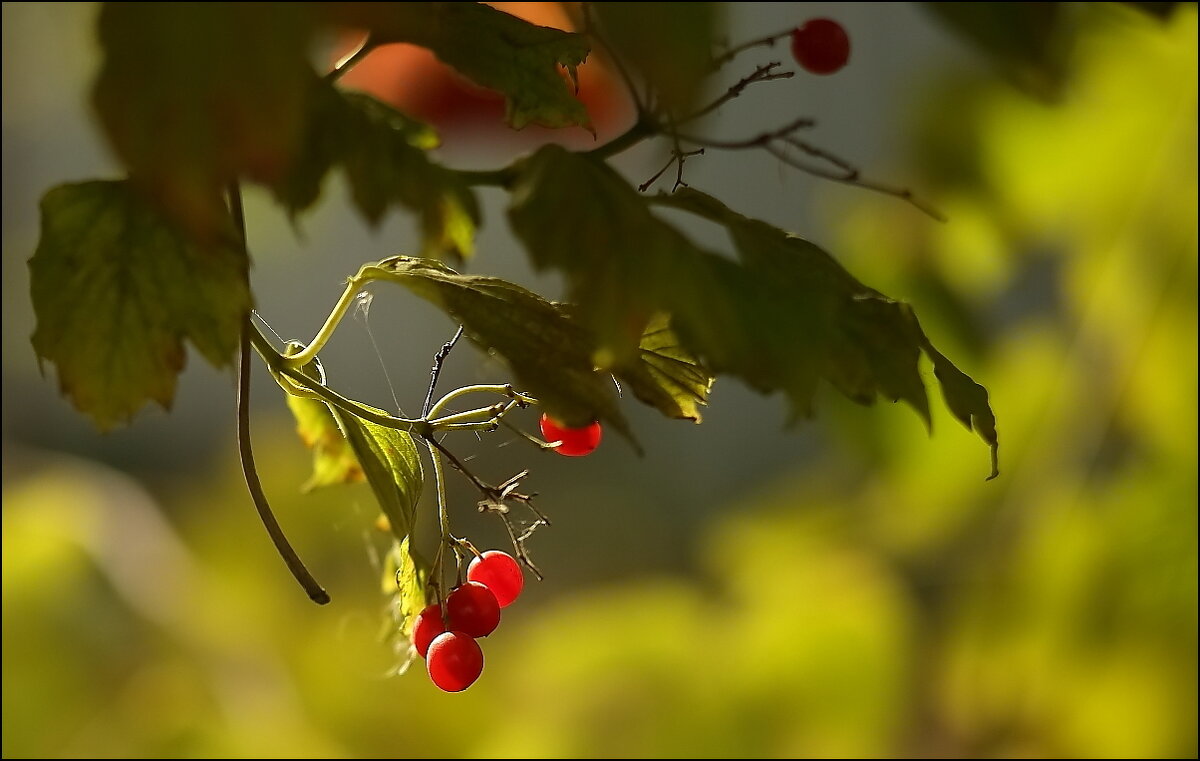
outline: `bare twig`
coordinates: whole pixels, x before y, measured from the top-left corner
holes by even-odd
[[[459,325],[453,337],[441,347],[435,355],[431,372],[431,378],[426,397],[422,409],[422,417],[428,416],[433,402],[433,394],[442,368],[442,364],[464,332],[464,325]]]
[[[792,34],[792,29],[788,30],[752,40],[736,46],[730,49],[723,54],[713,59],[712,64],[713,70],[718,69],[741,53],[753,48],[762,46],[773,47],[777,41]]]
[[[753,83],[791,78],[795,74],[791,71],[775,72],[774,69],[782,65],[778,61],[758,66],[755,71],[740,80],[733,85],[723,94],[711,103],[695,112],[679,120],[679,123],[686,123],[702,117],[714,111],[726,103],[740,96],[747,87]]]
[[[687,183],[682,183],[682,165],[684,160],[689,157],[703,155],[705,151],[704,147],[696,150],[681,152],[672,151],[671,156],[665,165],[659,170],[649,179],[638,187],[640,192],[645,192],[673,165],[678,163],[679,169],[674,190]]]
[[[789,139],[786,144],[801,150],[807,154],[831,164],[840,171],[833,171],[817,166],[800,162],[783,148],[772,144],[765,146],[765,150],[787,165],[816,177],[843,183],[891,196],[907,202],[917,209],[936,221],[943,222],[948,221],[943,213],[918,197],[909,189],[890,185],[864,179],[858,169],[844,160],[830,154],[824,150]]]
[[[787,137],[799,130],[809,128],[815,125],[815,121],[808,117],[801,117],[775,130],[762,133],[754,137],[742,140],[720,140],[678,133],[678,138],[683,141],[710,148],[730,150],[761,148],[768,146],[774,141]]]

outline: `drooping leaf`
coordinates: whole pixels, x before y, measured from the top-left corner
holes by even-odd
[[[47,193],[41,202],[41,238],[30,265],[32,301],[38,324],[31,340],[39,357],[56,364],[61,391],[103,431],[126,421],[149,400],[168,408],[172,402],[177,376],[185,364],[185,340],[190,341],[213,366],[222,367],[230,362],[238,345],[241,321],[252,303],[246,282],[247,259],[240,249],[226,243],[198,244],[159,214],[130,183],[122,181],[96,181],[58,186]],[[232,240],[233,232],[228,228],[218,239]]]
[[[423,485],[423,471],[416,443],[408,432],[385,427],[339,410],[330,409],[355,456],[397,540],[401,541],[410,535],[414,519],[415,510]]]
[[[678,275],[676,249],[689,245],[678,232],[652,215],[644,200],[605,162],[555,146],[546,146],[517,164],[518,173],[508,214],[511,226],[538,269],[554,268],[569,272],[567,299],[578,307],[577,317],[599,340],[595,363],[607,368],[628,361],[634,356],[648,316],[659,310]]]
[[[346,25],[369,30],[378,43],[405,42],[428,48],[441,60],[481,86],[498,91],[506,97],[506,121],[517,130],[531,123],[554,128],[576,125],[592,128],[583,104],[573,94],[576,67],[588,57],[589,45],[582,35],[532,24],[481,3],[382,2],[378,3],[327,3],[323,6],[331,18]]]
[[[712,73],[714,38],[721,21],[720,4],[704,2],[604,2],[591,5],[602,26],[606,42],[649,84],[658,101],[680,116],[686,114],[694,104],[706,77]]]
[[[998,438],[996,428],[996,419],[991,409],[987,390],[959,369],[935,348],[922,331],[922,348],[933,362],[935,375],[940,383],[945,401],[952,414],[967,428],[974,431],[989,445],[991,452],[991,473],[987,480],[995,479],[999,474],[998,453]]]
[[[314,80],[303,142],[303,155],[273,187],[278,199],[294,213],[306,209],[318,199],[322,181],[330,169],[339,166],[344,169],[355,205],[371,224],[378,224],[390,206],[398,204],[420,215],[424,256],[466,258],[472,254],[480,210],[473,192],[455,174],[433,161],[426,151],[438,145],[438,137],[430,127],[365,94],[337,90],[325,81]]]
[[[94,101],[103,128],[117,154],[137,181],[152,191],[174,219],[198,237],[207,238],[222,227],[226,213],[219,190],[239,174],[270,182],[278,178],[292,162],[300,145],[310,74],[307,46],[312,32],[312,9],[301,3],[154,3],[112,2],[103,4],[98,22],[103,65],[93,91]]]
[[[927,395],[917,366],[922,350],[931,360],[949,410],[970,430],[975,430],[991,450],[992,468],[989,479],[998,476],[998,442],[995,417],[985,388],[966,375],[931,344],[909,305],[892,300],[858,282],[834,260],[814,245],[760,221],[737,214],[716,200],[690,188],[660,200],[704,216],[728,228],[740,255],[749,263],[759,262],[759,271],[768,272],[761,263],[771,259],[770,275],[800,290],[802,281],[812,278],[821,288],[838,294],[838,302],[834,312],[835,336],[823,369],[823,376],[852,400],[869,404],[877,395],[909,402],[929,425],[930,416]]]
[[[670,313],[673,328],[688,349],[714,371],[736,374],[759,391],[785,390],[798,414],[807,415],[829,339],[827,325],[833,296],[817,286],[800,298],[785,282],[696,247],[676,229],[653,214],[645,198],[606,163],[554,146],[546,146],[520,164],[509,219],[538,269],[553,268],[566,273],[569,298],[577,304],[579,321],[598,337],[597,365],[621,369],[638,356],[641,323],[656,311]]]
[[[1044,100],[1055,100],[1066,80],[1070,45],[1066,3],[1052,2],[1014,2],[992,3],[966,2],[926,2],[921,4],[929,12],[992,58],[1002,72],[1025,91]]]
[[[793,418],[811,416],[813,394],[822,378],[856,401],[868,405],[877,397],[908,402],[929,425],[929,402],[918,364],[924,339],[909,308],[860,283],[822,249],[765,223],[737,214],[715,199],[688,188],[653,200],[706,217],[729,229],[739,262],[702,250],[651,211],[647,199],[605,163],[549,145],[518,165],[509,220],[537,267],[557,269],[566,275],[569,297],[577,303],[576,318],[598,337],[597,363],[618,374],[637,357],[636,333],[630,330],[656,312],[666,312],[682,346],[714,372],[736,375],[761,392],[782,391],[789,399]]]
[[[321,400],[285,394],[286,402],[297,423],[297,432],[304,444],[313,451],[313,473],[301,488],[306,493],[317,487],[362,481],[365,476],[361,468],[328,405]],[[304,366],[301,371],[323,382],[323,373],[314,359],[314,363]]]
[[[499,278],[461,274],[435,261],[405,257],[395,257],[361,268],[359,275],[397,282],[443,309],[452,319],[464,325],[466,335],[485,351],[497,353],[508,362],[521,389],[534,395],[551,416],[574,428],[595,420],[604,420],[626,436],[632,435],[618,407],[611,378],[595,369],[591,359],[594,343],[589,333],[558,310],[554,304],[519,286]]]
[[[637,361],[616,369],[615,374],[639,399],[669,417],[692,420],[697,423],[701,422],[700,406],[706,405],[714,379],[696,356],[682,346],[679,338],[671,328],[669,314],[658,313],[651,317],[640,342]]]

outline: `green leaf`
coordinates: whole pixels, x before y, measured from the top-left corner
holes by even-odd
[[[534,395],[548,414],[570,426],[583,426],[593,420],[605,421],[632,440],[631,432],[618,407],[613,383],[606,373],[597,372],[591,359],[594,342],[590,334],[547,300],[519,286],[499,278],[460,274],[436,261],[404,257],[394,257],[362,268],[358,276],[395,281],[436,305],[464,327],[466,335],[486,352],[499,354],[508,362],[521,389]]]
[[[301,488],[305,492],[323,486],[359,482],[365,477],[361,468],[328,405],[320,400],[285,393],[286,402],[296,421],[298,434],[306,446],[313,450],[313,474]],[[324,376],[317,359],[313,362],[304,366],[301,371],[323,382]]]
[[[658,101],[679,116],[686,114],[694,104],[706,79],[713,71],[714,36],[722,21],[720,4],[703,2],[603,2],[590,5],[603,28],[605,38],[622,60],[631,65],[650,86]]]
[[[518,163],[508,214],[512,228],[524,244],[537,269],[555,268],[569,273],[567,299],[578,307],[577,317],[596,337],[598,345],[594,363],[606,368],[630,361],[635,356],[647,317],[660,309],[678,275],[676,250],[690,245],[679,233],[653,216],[643,198],[605,162],[550,144]]]
[[[682,346],[679,338],[671,328],[669,314],[659,313],[651,317],[640,342],[637,361],[617,369],[615,374],[640,400],[670,417],[701,422],[700,406],[706,405],[714,379],[696,356]]]
[[[184,340],[188,340],[217,368],[229,364],[238,346],[241,322],[252,303],[246,282],[247,258],[239,248],[225,244],[198,245],[163,217],[126,181],[94,181],[60,186],[48,192],[41,201],[41,238],[30,265],[32,302],[38,322],[31,341],[39,357],[57,365],[60,389],[104,431],[130,418],[149,400],[168,408],[173,400],[177,376],[185,364]],[[233,240],[233,230],[226,229],[223,239]]]
[[[426,562],[410,550],[410,537],[393,543],[385,559],[381,582],[384,594],[392,595],[391,605],[392,623],[387,633],[392,638],[398,638],[406,645],[411,645],[417,615],[428,605],[430,569]],[[403,646],[403,656],[410,662],[415,655],[411,647]],[[408,667],[406,661],[397,669],[401,672]]]
[[[404,540],[411,532],[417,503],[423,486],[423,470],[415,441],[408,432],[384,427],[338,410],[330,409],[351,448],[397,540]]]
[[[985,388],[961,371],[934,347],[922,331],[922,347],[933,363],[935,375],[940,383],[947,406],[957,419],[970,430],[974,430],[989,445],[991,452],[991,472],[987,480],[995,479],[999,474],[998,459],[998,438],[996,428],[996,419],[990,406],[988,393]]]
[[[862,284],[818,246],[764,223],[735,213],[714,198],[688,188],[653,201],[694,213],[728,228],[738,255],[737,262],[701,249],[651,212],[647,199],[605,163],[549,145],[519,164],[508,217],[538,269],[553,268],[566,274],[569,298],[578,304],[574,316],[598,338],[595,362],[619,375],[639,357],[638,335],[631,329],[656,312],[667,312],[681,345],[711,371],[734,374],[762,392],[783,391],[789,398],[793,419],[812,415],[812,398],[822,377],[856,402],[871,404],[877,396],[908,402],[929,426],[929,402],[918,364],[925,339],[909,308]],[[972,414],[984,421],[983,408],[972,398]]]
[[[99,21],[99,37],[104,59],[92,95],[102,126],[119,158],[136,178],[190,232],[204,239],[221,229],[227,214],[219,192],[227,182],[241,175],[273,182],[287,169],[300,146],[311,72],[307,49],[312,30],[311,8],[301,3],[109,3],[102,4]]]
[[[927,2],[920,4],[929,12],[992,58],[1004,74],[1025,91],[1050,102],[1058,97],[1066,80],[1070,49],[1064,4],[1055,2]]]
[[[475,232],[480,219],[477,200],[469,187],[462,183],[456,174],[433,161],[426,151],[438,145],[438,137],[431,128],[366,94],[340,91],[322,80],[312,82],[313,93],[303,143],[303,155],[273,188],[277,197],[293,213],[304,210],[318,199],[323,178],[335,165],[344,168],[355,205],[369,222],[376,226],[389,208],[396,203],[420,215],[424,256],[467,258],[473,253]]]
[[[506,121],[517,130],[531,123],[554,128],[577,125],[592,129],[584,105],[574,95],[575,70],[588,57],[589,45],[582,35],[535,25],[480,3],[380,3],[326,3],[324,9],[335,21],[358,28],[369,29],[378,43],[405,42],[429,48],[438,58],[479,85],[502,93],[506,100]]]
[[[998,443],[995,420],[986,389],[961,371],[930,343],[910,306],[890,299],[858,282],[827,254],[814,245],[760,221],[739,215],[709,196],[689,188],[658,201],[694,212],[728,228],[741,257],[755,268],[796,292],[798,300],[810,298],[813,287],[835,295],[836,301],[829,318],[833,327],[829,351],[822,364],[822,375],[849,398],[868,405],[878,394],[890,399],[908,401],[930,426],[928,399],[917,364],[922,351],[931,359],[949,409],[970,430],[975,430],[990,448],[992,461],[991,479],[998,475]]]

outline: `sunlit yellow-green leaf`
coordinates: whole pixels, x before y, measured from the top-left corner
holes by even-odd
[[[547,413],[570,426],[582,426],[593,420],[603,420],[628,437],[630,430],[617,404],[613,382],[606,374],[595,370],[592,360],[594,342],[590,334],[549,301],[513,283],[494,277],[460,274],[436,261],[406,257],[394,257],[363,267],[358,275],[396,282],[443,309],[454,320],[464,325],[466,335],[483,350],[497,353],[508,362],[521,389],[536,397]]]
[[[307,493],[316,487],[363,481],[364,474],[328,405],[321,400],[289,394],[285,394],[286,402],[296,421],[298,434],[305,445],[311,449],[313,454],[313,471],[311,477],[300,488]],[[320,371],[310,364],[300,370],[323,382]]]
[[[410,534],[414,520],[415,510],[423,485],[423,470],[415,441],[408,432],[384,427],[338,410],[331,410],[352,450],[397,540],[402,541]]]
[[[173,400],[177,376],[185,364],[184,341],[190,341],[210,363],[220,368],[231,361],[238,343],[241,322],[250,305],[244,252],[230,243],[198,244],[163,217],[128,181],[94,181],[55,187],[43,197],[41,205],[41,238],[30,262],[31,294],[37,325],[31,341],[39,357],[57,365],[60,390],[103,431],[129,419],[149,400],[167,408]],[[227,224],[222,238],[232,240],[233,233]]]

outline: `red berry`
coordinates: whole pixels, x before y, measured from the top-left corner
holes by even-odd
[[[523,574],[516,560],[506,553],[498,550],[490,550],[473,559],[468,567],[467,576],[470,581],[483,584],[492,592],[501,608],[508,606],[519,596],[523,588]]]
[[[470,635],[456,631],[441,633],[428,648],[427,669],[431,679],[437,687],[448,692],[461,692],[477,680],[483,670],[483,654],[479,646]]]
[[[485,585],[474,581],[469,581],[451,592],[446,601],[447,621],[450,629],[478,638],[487,636],[497,628],[500,620],[500,606],[494,593]]]
[[[792,31],[791,47],[795,59],[804,69],[813,74],[824,75],[832,74],[845,66],[850,57],[850,40],[845,30],[838,22],[824,18],[814,18]]]
[[[581,428],[567,428],[543,414],[540,421],[540,428],[545,440],[551,443],[560,442],[554,451],[566,456],[584,456],[595,450],[601,440],[602,430],[599,422],[593,422]]]
[[[430,645],[435,638],[446,631],[442,616],[441,609],[437,603],[428,606],[419,613],[415,622],[412,637],[413,645],[422,658],[426,657]]]

